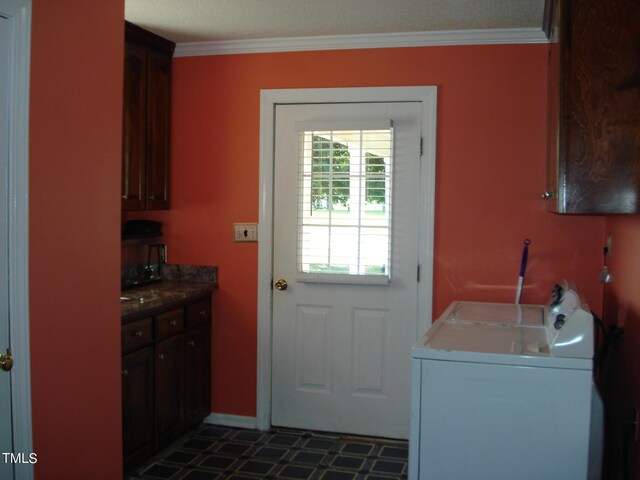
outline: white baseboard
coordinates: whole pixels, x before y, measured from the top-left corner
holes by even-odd
[[[257,417],[234,415],[219,413],[212,413],[204,419],[204,423],[216,425],[250,429],[257,429]]]

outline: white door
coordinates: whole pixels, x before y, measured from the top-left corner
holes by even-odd
[[[9,346],[9,314],[8,307],[9,301],[8,278],[8,181],[9,147],[8,143],[9,135],[9,89],[11,24],[8,19],[0,14],[0,354],[4,354]],[[0,452],[13,452],[12,418],[10,372],[0,371],[0,435]],[[11,479],[14,475],[13,463],[0,458],[0,479]]]
[[[410,400],[410,347],[418,338],[418,217],[422,105],[419,101],[386,103],[277,105],[275,131],[273,272],[272,407],[272,425],[408,439]]]
[[[7,354],[7,348],[11,348],[15,362],[11,371],[0,371],[0,479],[33,479],[33,464],[37,461],[31,442],[30,358],[29,347],[28,281],[28,106],[31,21],[31,0],[0,0],[0,354]]]

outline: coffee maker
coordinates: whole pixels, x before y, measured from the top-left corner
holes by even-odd
[[[161,223],[147,220],[133,220],[125,223],[122,230],[121,273],[121,289],[127,289],[150,284],[162,281],[163,275],[163,267],[167,259],[167,245],[162,240]]]

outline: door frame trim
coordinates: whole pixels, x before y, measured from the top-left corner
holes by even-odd
[[[10,320],[10,343],[15,363],[11,372],[13,417],[13,437],[14,451],[28,455],[33,452],[32,431],[29,323],[29,275],[28,250],[29,246],[28,209],[29,192],[28,188],[29,160],[29,110],[31,27],[32,9],[31,0],[0,0],[0,13],[12,20],[13,67],[9,90],[9,122],[13,127],[10,132],[9,145],[9,212],[8,216],[9,230],[9,274],[10,278],[9,307],[13,321]],[[15,477],[22,479],[32,479],[34,475],[33,463],[15,463]]]
[[[432,313],[434,229],[437,86],[415,86],[409,87],[331,88],[323,89],[265,89],[260,92],[260,154],[259,167],[260,185],[259,204],[258,289],[257,327],[257,428],[267,431],[271,426],[272,330],[273,228],[274,161],[275,137],[275,113],[277,105],[292,104],[410,102],[422,102],[422,121],[421,130],[424,148],[422,152],[420,168],[419,215],[418,221],[419,239],[419,257],[421,281],[418,286],[418,319],[425,319],[417,325],[416,340],[431,322]]]

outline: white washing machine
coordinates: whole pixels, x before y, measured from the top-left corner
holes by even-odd
[[[592,373],[594,348],[593,319],[586,304],[570,282],[555,287],[549,305],[525,305],[472,302],[453,302],[412,349],[412,393],[409,480],[539,480],[543,479],[596,480],[600,478],[603,422],[602,403],[593,383]]]

